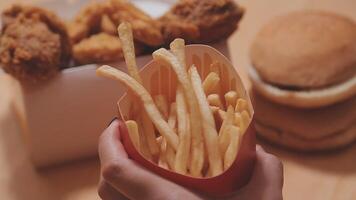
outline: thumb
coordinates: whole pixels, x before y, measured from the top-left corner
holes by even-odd
[[[120,140],[120,132],[127,132],[126,125],[122,122],[116,121],[111,124],[104,132],[100,138],[99,145],[99,154],[101,162],[101,170],[104,180],[121,193],[131,199],[172,199],[172,197],[177,198],[179,193],[179,198],[183,197],[185,199],[195,199],[195,196],[181,187],[158,176],[140,167],[133,161],[129,159]]]

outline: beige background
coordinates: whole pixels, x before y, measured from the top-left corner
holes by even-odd
[[[0,199],[12,200],[33,199],[76,200],[83,199],[87,200],[98,199],[96,192],[96,187],[99,171],[99,162],[94,158],[39,171],[34,170],[28,159],[19,131],[19,127],[15,120],[15,116],[6,114],[17,111],[17,100],[21,98],[17,94],[18,85],[3,75],[0,75]],[[263,144],[269,151],[279,156],[284,164],[285,176],[283,194],[285,199],[290,200],[306,199],[323,200],[347,200],[356,199],[356,145],[340,151],[319,155],[307,155],[290,152]],[[352,0],[296,0],[292,1],[280,0],[242,0],[238,1],[247,11],[240,25],[239,29],[229,40],[229,44],[232,61],[242,75],[245,83],[249,84],[245,71],[249,63],[248,56],[248,48],[257,30],[271,17],[294,10],[305,9],[321,9],[334,11],[351,17],[356,20],[356,1]],[[0,0],[0,9],[9,2]],[[40,0],[30,0],[35,3]]]

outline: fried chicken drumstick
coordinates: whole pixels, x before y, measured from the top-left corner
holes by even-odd
[[[145,47],[157,47],[163,44],[163,37],[161,33],[161,28],[158,22],[126,0],[110,0],[108,1],[91,3],[83,8],[68,25],[69,34],[73,44],[73,59],[79,64],[107,62],[119,60],[123,58],[121,46],[120,42],[117,36],[117,28],[120,23],[124,22],[128,22],[132,25],[137,55],[143,52]]]
[[[71,48],[69,38],[64,24],[56,15],[51,12],[38,7],[17,5],[13,5],[2,13],[2,28],[0,40],[0,61],[4,70],[22,81],[27,81],[34,82],[48,79],[58,72],[60,68],[67,67],[70,58]]]

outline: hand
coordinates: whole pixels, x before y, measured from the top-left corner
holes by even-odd
[[[101,163],[101,176],[98,191],[100,197],[104,200],[130,199],[137,200],[144,199],[148,200],[159,199],[187,199],[196,200],[211,199],[203,194],[198,194],[165,179],[137,165],[133,160],[129,159],[120,140],[120,134],[121,128],[125,124],[115,119],[103,133],[100,138],[99,145],[99,155]],[[282,199],[283,173],[283,168],[281,162],[274,156],[265,152],[260,146],[256,146],[257,157],[255,169],[252,177],[249,183],[245,187],[226,199],[232,200],[236,199],[241,200],[277,200]]]

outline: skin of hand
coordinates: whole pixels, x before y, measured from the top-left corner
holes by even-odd
[[[101,165],[101,175],[98,188],[98,193],[101,199],[106,200],[114,200],[129,199],[138,200],[143,199],[150,200],[171,199],[169,200],[180,199],[200,200],[211,199],[202,194],[198,194],[165,179],[141,167],[129,158],[120,140],[120,132],[126,131],[124,123],[118,120],[114,120],[102,134],[99,141],[99,154]],[[253,175],[250,181],[247,185],[230,196],[222,199],[233,200],[282,200],[283,174],[283,168],[282,164],[278,158],[264,151],[261,146],[256,146],[257,159]]]

